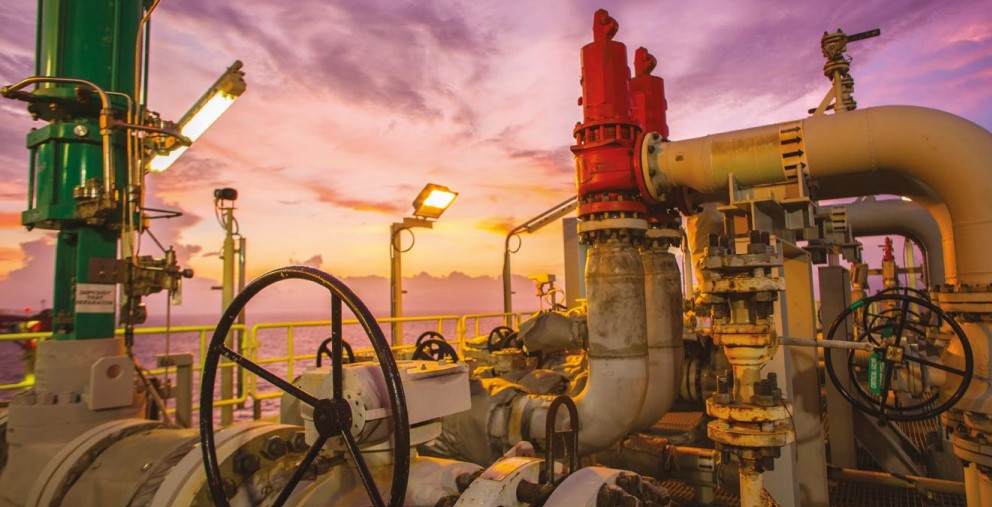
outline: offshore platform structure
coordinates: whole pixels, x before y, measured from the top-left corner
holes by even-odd
[[[992,345],[992,261],[986,253],[992,218],[986,195],[992,175],[992,134],[970,122],[940,111],[902,105],[856,110],[846,44],[876,34],[825,33],[822,42],[831,93],[804,119],[679,141],[669,140],[663,79],[652,74],[657,62],[645,47],[635,50],[632,77],[625,45],[614,39],[620,25],[603,9],[593,15],[593,41],[582,48],[582,120],[574,129],[579,237],[586,247],[585,307],[539,313],[515,330],[501,326],[455,350],[439,336],[425,336],[413,347],[391,347],[365,304],[337,278],[308,267],[287,267],[265,274],[231,296],[203,359],[197,428],[185,408],[172,420],[162,399],[169,391],[149,382],[131,352],[133,328],[144,321],[143,297],[162,290],[173,294],[190,271],[181,269],[171,248],[159,258],[141,255],[139,246],[152,212],[144,206],[145,173],[167,168],[208,126],[199,113],[222,111],[246,87],[237,61],[179,122],[164,121],[146,107],[147,23],[159,0],[40,1],[36,75],[0,89],[1,96],[27,102],[30,113],[47,124],[27,135],[31,159],[25,227],[57,230],[53,338],[38,344],[36,383],[0,411],[0,506],[119,505],[160,507],[197,505],[392,506],[664,506],[676,503],[659,481],[675,479],[695,485],[698,504],[712,504],[714,487],[733,491],[740,505],[828,505],[830,479],[868,480],[938,492],[964,492],[970,507],[992,505],[992,416],[989,356]],[[286,380],[231,344],[230,331],[248,302],[264,288],[289,278],[312,282],[331,293],[331,336],[319,349],[317,366]],[[233,363],[283,391],[280,421],[231,423],[227,412],[215,432],[215,387],[230,388],[221,362]],[[912,236],[925,250],[926,290],[899,287],[893,255],[883,258],[884,291],[867,296],[867,270],[855,238],[869,233]],[[903,423],[923,420],[942,425],[927,454],[952,456],[925,477],[886,440]],[[659,437],[658,424],[686,406],[706,414],[700,443]],[[374,350],[353,360],[341,326],[345,308],[358,319]],[[860,444],[892,474],[856,470],[854,435],[865,435]],[[908,195],[914,201],[871,201],[826,206],[818,200],[880,194]],[[161,364],[190,364],[190,354],[161,356]],[[689,253],[682,270],[671,250],[680,245]],[[681,270],[697,275],[696,293]],[[818,295],[811,273],[820,263]],[[115,314],[125,330],[115,336]]]

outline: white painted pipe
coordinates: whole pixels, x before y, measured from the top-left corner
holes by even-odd
[[[987,198],[992,185],[992,134],[968,120],[938,110],[909,106],[884,106],[835,115],[814,116],[801,120],[802,140],[796,147],[804,152],[810,175],[830,197],[852,197],[877,193],[897,193],[916,182],[932,190],[940,202],[926,202],[944,235],[945,274],[947,283],[983,284],[992,282],[992,263],[980,238],[992,237],[992,199]],[[796,126],[796,121],[674,142],[651,154],[643,151],[645,171],[655,170],[650,187],[679,185],[704,193],[726,191],[731,172],[742,186],[785,182],[780,135],[781,131]],[[856,185],[837,185],[836,181],[858,181]],[[947,216],[941,216],[940,203],[946,206]]]
[[[899,199],[862,201],[829,207],[846,209],[848,224],[856,237],[887,235],[891,234],[903,236],[918,244],[923,252],[927,268],[928,282],[931,286],[944,283],[944,272],[943,249],[940,228],[928,210],[920,204]]]
[[[683,330],[681,275],[674,255],[668,252],[667,247],[651,246],[641,250],[641,257],[644,270],[646,313],[646,330],[648,353],[648,380],[645,398],[633,428],[639,430],[647,429],[664,416],[675,402],[681,383],[683,352],[682,334]]]
[[[580,425],[579,454],[585,455],[605,450],[631,430],[643,404],[647,387],[647,336],[644,290],[644,271],[640,255],[635,247],[620,241],[610,240],[593,246],[589,249],[586,267],[586,291],[588,303],[589,375],[584,389],[574,397]],[[525,440],[544,441],[548,410],[551,397],[524,395],[514,401],[510,421],[520,421],[519,435]],[[558,412],[557,429],[567,429],[567,410],[563,406]]]

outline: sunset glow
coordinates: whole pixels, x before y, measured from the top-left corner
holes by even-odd
[[[403,255],[404,273],[459,281],[458,276],[494,278],[493,310],[499,305],[498,280],[506,234],[517,225],[575,193],[571,132],[579,118],[579,49],[591,40],[592,13],[602,5],[621,23],[616,39],[626,43],[629,55],[643,45],[659,59],[655,75],[665,78],[672,139],[682,139],[804,117],[828,90],[819,43],[823,31],[881,29],[882,36],[850,45],[856,99],[860,108],[889,104],[910,104],[945,110],[992,129],[992,15],[987,1],[888,1],[779,3],[768,0],[676,2],[626,1],[467,2],[462,0],[330,2],[325,0],[216,2],[164,0],[152,18],[149,105],[164,118],[176,121],[233,59],[243,60],[247,91],[165,172],[148,176],[148,207],[181,210],[183,217],[153,222],[153,232],[164,245],[175,245],[182,264],[195,270],[196,278],[187,283],[187,303],[219,301],[219,294],[208,289],[220,278],[223,231],[213,219],[213,189],[230,186],[240,192],[235,215],[248,244],[248,278],[290,263],[311,264],[343,278],[384,277],[389,274],[389,226],[410,213],[410,200],[431,180],[458,191],[458,199],[430,231],[417,231],[416,246]],[[27,201],[28,153],[23,138],[35,124],[21,102],[1,101],[0,120],[0,308],[18,308],[51,297],[53,232],[21,228],[18,218]],[[0,3],[0,84],[9,84],[34,73],[36,1],[17,0]],[[526,238],[513,260],[514,274],[555,273],[563,280],[562,227],[554,225]],[[150,239],[141,253],[161,255]],[[525,279],[517,294],[530,297]]]

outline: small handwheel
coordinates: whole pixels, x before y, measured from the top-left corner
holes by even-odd
[[[839,314],[824,338],[832,341],[836,332],[850,321],[861,322],[854,341],[870,343],[873,352],[869,362],[877,365],[873,372],[870,365],[868,375],[856,365],[856,350],[848,351],[847,362],[851,390],[841,382],[830,353],[824,354],[824,362],[831,381],[845,399],[862,412],[884,419],[896,421],[915,421],[929,418],[948,410],[964,396],[973,377],[974,362],[972,349],[966,334],[957,322],[932,302],[904,293],[889,292],[877,294],[855,302]],[[893,396],[893,375],[898,369],[909,378],[913,364],[921,370],[920,380],[925,382],[924,368],[932,368],[944,372],[948,382],[953,382],[952,377],[961,377],[958,386],[947,399],[938,404],[941,389],[933,389],[918,402],[901,405],[899,395]],[[927,329],[938,330],[942,323],[948,324],[961,345],[965,363],[963,369],[943,364],[928,357],[927,350],[937,352],[927,340]],[[896,305],[873,314],[872,307],[885,307],[887,303]],[[919,314],[910,310],[911,305],[928,311]]]
[[[418,347],[425,341],[429,339],[439,339],[445,342],[443,335],[438,332],[434,331],[425,331],[416,339],[415,346]]]
[[[334,338],[333,336],[322,341],[317,350],[315,367],[321,367],[324,354],[330,359],[333,356],[329,347]],[[348,356],[344,364],[348,364],[356,362],[353,350],[350,344],[346,340],[342,339],[343,352]]]
[[[210,342],[202,369],[199,420],[201,445],[209,492],[216,506],[228,507],[214,441],[213,422],[213,396],[218,365],[222,355],[313,408],[313,420],[318,436],[273,503],[274,507],[283,506],[308,470],[329,438],[341,436],[346,445],[373,506],[383,507],[387,505],[382,498],[351,431],[352,415],[349,403],[343,394],[341,311],[343,301],[362,325],[374,349],[389,395],[393,432],[391,453],[393,472],[388,506],[395,507],[403,506],[409,476],[410,458],[410,429],[405,397],[396,362],[378,324],[365,305],[346,285],[327,273],[306,266],[292,266],[274,270],[253,281],[238,294],[223,314]],[[263,289],[279,281],[289,279],[301,279],[317,283],[331,292],[332,343],[331,348],[333,391],[332,398],[318,398],[227,347],[224,341],[234,321],[249,301]]]
[[[511,328],[506,326],[498,326],[491,331],[488,337],[486,344],[488,352],[493,352],[501,349],[502,343],[515,331]]]
[[[454,348],[443,339],[433,338],[424,341],[420,341],[412,355],[412,359],[417,360],[433,360],[438,361],[444,359],[449,359],[453,362],[458,362],[458,356]]]

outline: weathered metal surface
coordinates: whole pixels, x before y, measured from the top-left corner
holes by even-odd
[[[749,425],[735,424],[722,420],[714,420],[707,424],[707,435],[716,442],[734,447],[759,448],[782,447],[794,441],[794,434],[791,424],[787,422],[770,423],[770,426],[762,425]]]
[[[755,405],[741,404],[724,404],[714,403],[713,400],[707,400],[706,405],[707,413],[711,416],[720,419],[731,421],[757,423],[787,420],[791,417],[792,410],[791,403],[782,400],[781,404],[768,407],[763,407]]]

